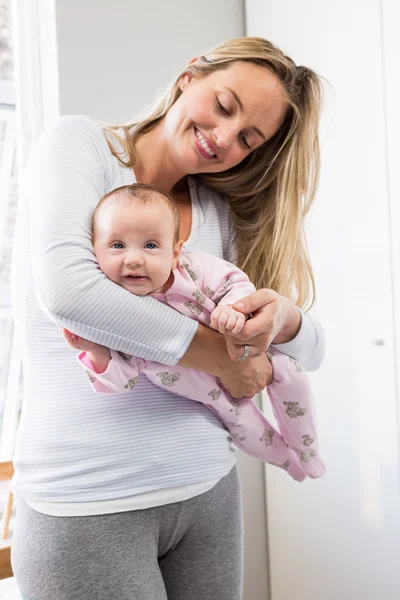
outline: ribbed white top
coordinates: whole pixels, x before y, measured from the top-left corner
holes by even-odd
[[[153,385],[144,376],[130,394],[103,396],[93,393],[76,360],[76,352],[66,345],[59,330],[60,326],[113,349],[173,366],[184,353],[197,329],[197,323],[150,297],[134,296],[105,277],[97,266],[90,241],[90,229],[93,210],[101,196],[115,187],[133,182],[133,172],[123,166],[112,156],[101,128],[84,116],[63,117],[42,136],[31,157],[22,182],[12,268],[12,301],[24,366],[24,399],[15,457],[14,492],[44,511],[47,503],[53,514],[94,514],[126,510],[176,501],[193,496],[210,487],[230,471],[236,460],[236,450],[222,424],[205,406],[174,395]],[[235,263],[235,245],[228,204],[223,198],[190,178],[192,206],[192,232],[184,248],[205,251]],[[301,329],[294,341],[276,347],[296,357],[307,369],[316,368],[322,359],[324,342],[321,327],[308,316],[303,316]]]

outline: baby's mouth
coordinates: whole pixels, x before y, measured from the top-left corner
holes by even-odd
[[[140,275],[126,275],[122,277],[124,278],[123,279],[131,281],[139,281],[143,280],[148,279],[148,277]]]

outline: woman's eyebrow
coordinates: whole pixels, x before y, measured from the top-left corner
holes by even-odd
[[[244,112],[243,111],[243,105],[239,97],[236,92],[227,86],[224,86],[233,96],[235,100],[239,107],[240,111]],[[253,130],[265,141],[266,139],[263,133],[256,127],[252,127]]]

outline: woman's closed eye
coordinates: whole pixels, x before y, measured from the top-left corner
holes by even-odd
[[[215,96],[216,98],[216,102],[219,109],[224,115],[229,117],[231,114],[227,108],[222,104],[217,96]],[[241,143],[248,149],[250,150],[251,148],[247,141],[246,137],[241,133],[240,136]]]
[[[219,108],[222,113],[228,116],[230,116],[230,113],[227,108],[223,105],[222,104],[217,96],[216,95],[216,100],[218,108]]]

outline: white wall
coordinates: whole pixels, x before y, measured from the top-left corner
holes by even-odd
[[[41,47],[43,104],[43,121],[46,126],[59,114],[85,114],[96,120],[121,123],[135,116],[185,65],[191,58],[226,39],[244,35],[245,29],[243,0],[150,0],[143,1],[125,0],[36,0],[39,6]],[[264,476],[262,464],[239,452],[239,467],[243,498],[245,527],[245,575],[243,600],[266,600],[268,596],[268,576]]]
[[[324,480],[306,482],[298,486],[267,466],[267,495],[271,582],[271,599],[371,600],[400,598],[398,559],[400,554],[399,405],[396,368],[395,319],[399,304],[400,256],[399,242],[400,220],[398,196],[400,185],[398,142],[400,134],[398,108],[400,95],[398,79],[400,10],[397,0],[337,0],[333,2],[282,0],[247,0],[247,35],[258,35],[269,38],[301,64],[309,66],[325,77],[325,110],[322,125],[322,174],[315,207],[308,222],[308,236],[318,291],[318,312],[327,334],[327,358],[321,370],[313,375],[322,452],[329,466]]]
[[[244,34],[244,13],[242,0],[170,0],[166,1],[154,0],[71,0],[67,2],[57,0],[56,7],[61,114],[74,113],[84,113],[96,120],[104,119],[113,122],[122,122],[131,118],[161,90],[192,57],[223,40]]]

